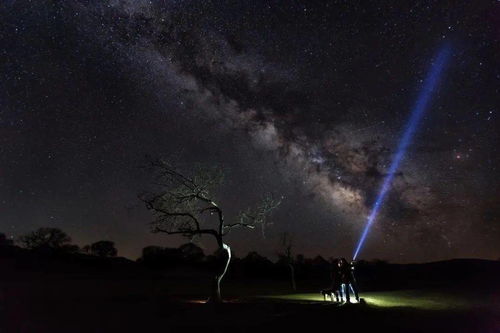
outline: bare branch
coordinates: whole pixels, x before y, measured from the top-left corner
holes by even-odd
[[[215,200],[215,191],[223,179],[222,171],[217,168],[208,169],[196,166],[191,174],[187,175],[181,172],[166,161],[159,160],[151,163],[156,175],[155,184],[157,190],[152,193],[140,195],[140,199],[145,203],[147,209],[153,212],[152,231],[164,233],[170,235],[181,235],[192,238],[198,236],[207,234],[215,237],[221,253],[225,259],[225,264],[222,270],[215,276],[214,299],[220,300],[220,282],[225,274],[231,258],[231,251],[229,246],[223,242],[223,237],[232,229],[238,227],[253,229],[259,224],[263,226],[263,231],[267,215],[281,203],[270,196],[264,197],[261,203],[253,210],[249,209],[239,215],[239,219],[233,223],[225,225],[223,212]],[[217,214],[218,220],[218,228],[214,229],[201,228],[206,217],[206,213]]]
[[[247,210],[240,212],[238,218],[239,222],[231,225],[228,225],[229,227],[226,233],[228,233],[232,226],[240,226],[254,229],[256,225],[260,225],[262,230],[263,236],[265,236],[265,228],[267,223],[268,225],[267,218],[271,212],[281,204],[281,199],[276,200],[272,194],[266,194],[262,199],[260,203],[253,209],[249,208]]]
[[[158,160],[150,163],[156,174],[156,180],[154,184],[159,189],[153,193],[143,195],[141,199],[149,210],[153,212],[154,220],[152,224],[154,232],[163,232],[171,234],[182,234],[188,236],[205,233],[210,233],[218,237],[218,243],[222,244],[222,237],[231,230],[238,227],[253,229],[260,224],[263,234],[267,222],[266,218],[282,201],[276,200],[271,194],[265,195],[256,207],[241,212],[234,223],[225,225],[223,212],[214,199],[213,194],[224,178],[220,168],[206,168],[199,166],[195,166],[192,172],[188,175],[181,172],[170,163],[162,160]],[[217,214],[218,226],[209,232],[202,232],[201,226],[207,212],[211,214]]]
[[[152,231],[170,234],[181,234],[188,237],[203,234],[211,234],[216,237],[217,241],[221,244],[223,221],[222,211],[211,198],[211,194],[222,180],[222,172],[217,168],[208,169],[197,166],[190,177],[177,170],[172,164],[165,161],[159,160],[150,163],[156,174],[156,180],[154,184],[158,189],[155,193],[143,194],[140,198],[145,204],[147,209],[153,212],[154,220],[152,224]],[[217,230],[207,229],[201,229],[202,215],[206,212],[217,213],[219,218],[219,226]]]
[[[224,228],[242,227],[246,227],[252,229],[256,228],[255,227],[255,225],[242,223],[235,223],[233,224],[229,224],[224,226]]]

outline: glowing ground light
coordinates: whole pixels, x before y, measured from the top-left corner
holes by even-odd
[[[395,174],[404,155],[430,100],[431,96],[437,85],[444,68],[450,57],[451,49],[449,45],[444,45],[440,50],[428,73],[426,78],[423,84],[422,89],[415,104],[406,128],[397,148],[396,154],[394,155],[393,160],[387,175],[384,180],[380,189],[379,194],[373,206],[362,234],[359,240],[352,259],[355,260],[361,250],[371,226],[374,222],[383,203],[386,195],[389,189]]]

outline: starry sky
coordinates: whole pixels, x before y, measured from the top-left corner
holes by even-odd
[[[279,250],[279,237],[284,231],[292,234],[296,254],[351,257],[426,74],[438,49],[446,42],[452,47],[451,60],[396,177],[359,259],[381,258],[394,262],[420,262],[458,257],[500,258],[500,224],[498,126],[500,75],[500,1],[309,1],[75,0],[4,0],[0,7],[0,231],[13,237],[42,226],[62,228],[80,245],[103,239],[114,240],[121,255],[136,259],[145,245],[178,246],[185,239],[149,233],[150,214],[137,197],[152,181],[143,167],[147,156],[163,156],[188,167],[195,163],[224,168],[226,177],[217,197],[229,221],[241,210],[256,203],[263,193],[271,192],[284,197],[280,208],[273,213],[264,238],[262,233],[236,229],[226,238],[238,257],[253,249],[273,258]],[[206,238],[199,245],[211,252],[213,240]]]

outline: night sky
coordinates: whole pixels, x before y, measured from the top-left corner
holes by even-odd
[[[257,1],[168,1],[121,0],[99,1],[3,0],[0,9],[0,231],[14,237],[44,225],[63,229],[80,245],[103,239],[114,240],[121,255],[136,259],[145,245],[177,246],[186,240],[150,232],[151,215],[137,197],[153,181],[144,168],[147,155],[172,159],[185,166],[197,163],[223,166],[227,175],[218,197],[229,221],[238,211],[252,205],[267,191],[283,197],[282,205],[272,215],[265,237],[259,231],[234,230],[227,239],[238,257],[253,249],[273,258],[279,250],[280,233],[292,233],[296,252],[308,255],[351,256],[434,55],[445,42],[452,47],[451,59],[365,246],[360,259],[380,258],[396,262],[419,262],[457,257],[500,258],[500,225],[498,119],[500,108],[500,1]],[[206,238],[199,245],[211,252],[213,239]]]

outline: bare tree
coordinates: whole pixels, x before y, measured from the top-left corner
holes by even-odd
[[[288,232],[283,232],[280,242],[281,247],[281,251],[279,254],[281,260],[289,267],[290,271],[291,285],[293,290],[296,291],[296,285],[295,272],[293,252],[293,240]]]
[[[266,222],[266,218],[272,210],[280,204],[280,200],[276,200],[270,195],[265,196],[257,207],[241,212],[233,223],[226,223],[222,209],[215,198],[216,189],[220,186],[223,179],[222,170],[217,168],[206,168],[198,166],[189,174],[182,172],[167,161],[159,160],[150,163],[155,174],[157,191],[153,193],[147,193],[140,196],[147,208],[153,212],[152,231],[164,233],[171,235],[179,234],[191,238],[198,236],[209,235],[215,238],[218,248],[218,252],[222,264],[218,267],[213,281],[212,294],[209,301],[216,302],[222,302],[220,285],[229,265],[231,258],[231,247],[224,242],[224,237],[235,228],[245,228],[254,229],[258,224],[264,229]],[[215,226],[211,227],[210,216],[215,217]]]

